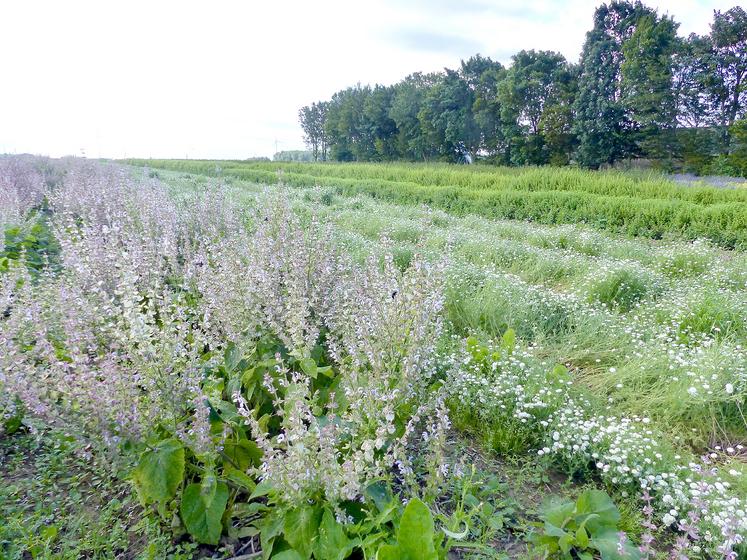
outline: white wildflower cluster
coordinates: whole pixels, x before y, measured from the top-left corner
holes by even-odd
[[[448,384],[450,397],[458,411],[476,416],[479,421],[489,423],[491,429],[510,429],[520,423],[530,426],[544,440],[537,453],[578,468],[593,465],[603,480],[619,487],[648,489],[657,498],[662,522],[671,524],[697,506],[702,529],[713,535],[713,546],[723,543],[717,537],[735,532],[742,539],[747,533],[747,501],[731,490],[730,483],[721,479],[715,471],[706,472],[694,463],[686,463],[662,442],[660,434],[651,428],[648,417],[595,415],[589,403],[578,399],[578,394],[562,369],[557,368],[550,373],[527,354],[504,356],[507,351],[490,349],[476,359],[474,351],[467,350],[459,357],[453,357],[454,367]]]

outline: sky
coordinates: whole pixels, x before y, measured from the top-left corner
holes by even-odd
[[[555,50],[574,62],[579,58],[586,31],[591,28],[593,11],[602,0],[405,0],[349,1],[327,0],[234,1],[94,0],[1,0],[0,5],[0,153],[31,153],[55,156],[188,158],[241,158],[272,155],[276,150],[304,149],[302,134],[297,118],[299,107],[330,97],[336,91],[355,84],[392,84],[414,71],[429,72],[458,67],[460,60],[477,53],[508,64],[513,54],[523,49]],[[680,34],[707,33],[714,9],[727,10],[738,0],[649,0],[643,2],[676,19]]]

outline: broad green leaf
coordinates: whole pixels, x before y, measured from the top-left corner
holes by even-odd
[[[215,497],[217,488],[217,479],[213,470],[207,470],[203,476],[200,486],[200,495],[206,508],[210,508],[211,503]]]
[[[243,471],[234,468],[230,466],[224,466],[223,473],[225,478],[234,484],[250,492],[253,492],[257,486],[254,480]]]
[[[377,508],[380,512],[385,510],[391,503],[393,499],[391,491],[387,483],[382,481],[378,481],[370,484],[366,487],[365,492],[366,496],[372,499]]]
[[[322,515],[322,509],[317,505],[306,505],[290,511],[286,514],[283,531],[285,540],[304,558],[310,558],[312,550],[312,545],[314,540],[317,536]]]
[[[544,524],[544,533],[549,536],[556,537],[565,537],[567,534],[567,532],[554,524],[547,521]]]
[[[183,492],[180,507],[181,517],[188,532],[199,542],[205,544],[217,545],[222,531],[222,517],[225,510],[228,498],[228,486],[222,482],[218,482],[216,486],[215,495],[207,508],[201,494],[201,485],[194,483],[187,486]]]
[[[318,530],[318,538],[314,547],[314,556],[316,560],[344,560],[350,553],[352,549],[350,542],[345,533],[342,525],[337,522],[333,514],[329,509],[325,508],[323,514],[321,523]]]
[[[406,557],[403,556],[399,546],[397,545],[385,544],[380,546],[377,552],[376,559],[379,560],[405,560]]]
[[[300,362],[301,369],[308,375],[316,380],[317,374],[317,365],[315,361],[311,358],[303,358]]]
[[[139,463],[133,473],[133,479],[142,501],[146,502],[167,500],[173,497],[183,478],[185,462],[184,455],[184,449],[181,443],[175,439],[168,439],[160,442],[152,449],[146,451],[141,455]]]
[[[570,552],[573,543],[573,539],[570,534],[566,534],[558,539],[558,544],[562,552],[566,554]]]
[[[228,372],[232,372],[234,370],[241,360],[242,356],[240,349],[233,343],[229,343],[226,348],[224,352],[224,363],[226,368]]]
[[[561,527],[565,525],[567,519],[573,515],[575,508],[575,504],[572,502],[565,502],[545,510],[542,518],[556,527]]]
[[[587,526],[591,535],[604,528],[615,528],[620,519],[620,513],[612,500],[605,492],[591,489],[584,492],[579,497],[577,503],[577,513],[582,514],[597,514],[596,518],[587,520]]]
[[[251,502],[249,503],[243,502],[234,503],[231,508],[231,517],[236,518],[245,518],[255,516],[261,513],[266,513],[272,510],[270,507],[260,502]]]
[[[273,486],[268,482],[260,482],[250,496],[250,500],[269,494],[273,490]]]
[[[272,560],[304,560],[304,557],[296,551],[292,549],[286,550],[272,556]]]
[[[263,518],[260,530],[260,543],[264,558],[269,558],[272,551],[275,538],[283,532],[283,523],[284,519],[282,511],[278,510]]]
[[[400,549],[404,557],[410,560],[437,560],[438,558],[433,541],[434,537],[434,526],[432,516],[428,507],[418,498],[413,498],[408,504],[401,519],[398,534],[398,541]]]
[[[590,546],[599,551],[601,560],[637,560],[642,557],[640,551],[627,538],[624,548],[624,555],[620,554],[618,548],[620,540],[620,536],[618,531],[614,529],[606,529],[596,533],[592,533],[592,537],[590,541]]]
[[[246,439],[242,439],[237,442],[231,441],[226,441],[223,448],[223,452],[226,456],[233,467],[241,470],[245,470],[252,466],[259,466],[263,454],[261,450],[254,441]]]
[[[580,526],[576,531],[576,542],[579,547],[583,549],[587,548],[589,544],[589,537],[584,527]]]

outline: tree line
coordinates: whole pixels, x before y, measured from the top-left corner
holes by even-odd
[[[747,13],[739,6],[724,12],[715,11],[709,35],[677,36],[678,23],[639,2],[615,1],[597,8],[578,63],[569,62],[558,52],[523,50],[512,57],[509,67],[479,54],[461,62],[460,67],[437,73],[413,73],[394,85],[358,85],[336,92],[330,100],[313,103],[298,112],[305,140],[315,160],[360,161],[463,161],[478,158],[502,165],[565,165],[571,163],[594,169],[630,158],[648,158],[665,167],[676,167],[695,172],[747,173]]]

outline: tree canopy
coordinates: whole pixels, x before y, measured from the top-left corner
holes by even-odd
[[[629,158],[646,158],[666,167],[679,166],[689,171],[704,172],[715,166],[721,171],[744,172],[737,154],[744,153],[743,120],[747,111],[747,13],[739,6],[724,12],[715,11],[708,35],[679,37],[677,22],[638,1],[614,0],[597,8],[578,63],[567,61],[561,54],[551,51],[523,50],[513,56],[509,67],[479,54],[462,61],[460,67],[429,74],[413,73],[394,85],[358,85],[336,92],[330,99],[305,106],[298,112],[305,139],[314,160],[365,161],[418,160],[469,161],[479,158],[506,165],[576,164],[593,169]]]

